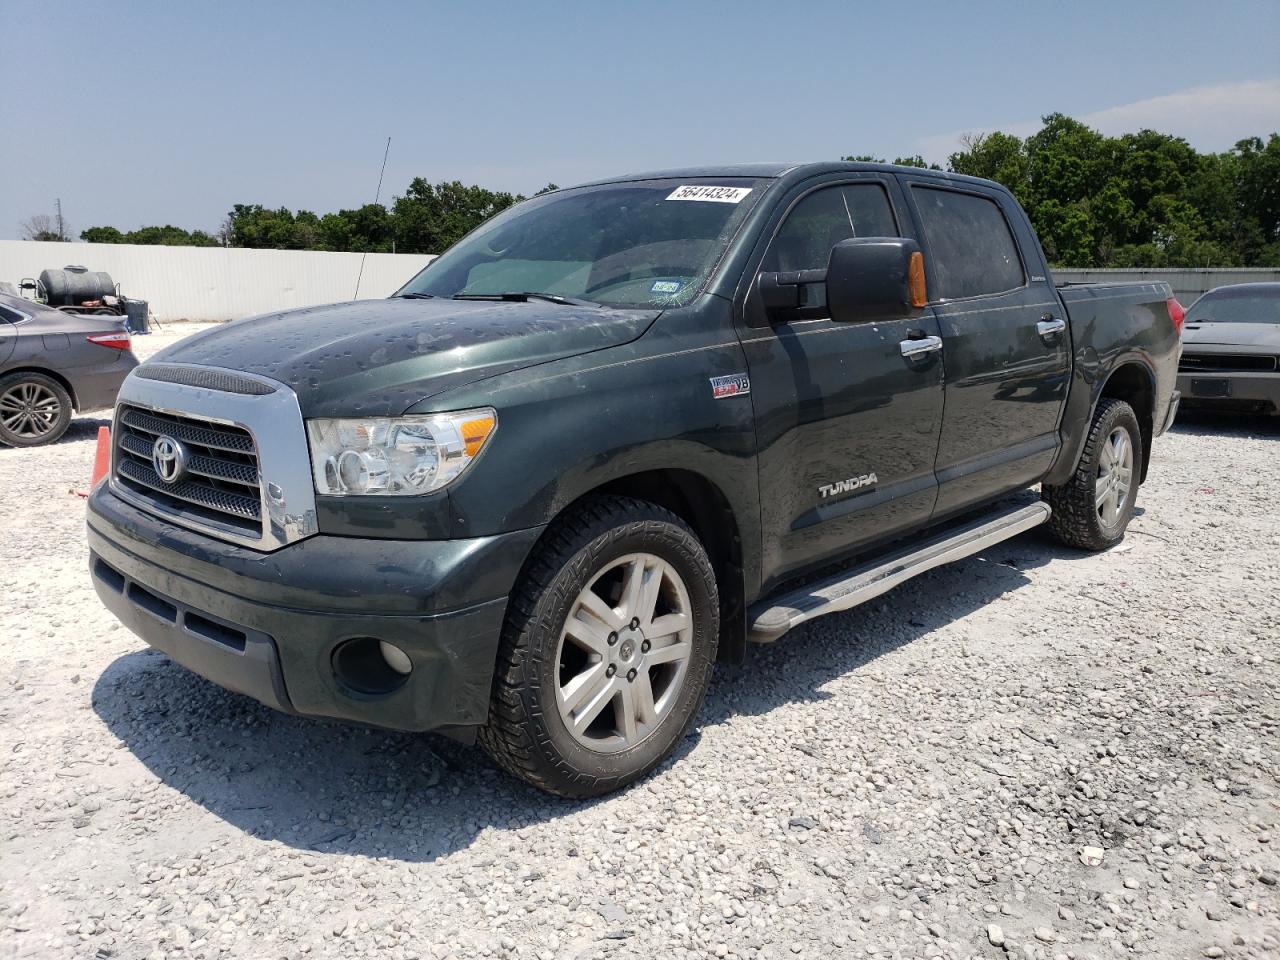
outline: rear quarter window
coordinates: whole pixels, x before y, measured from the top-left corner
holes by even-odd
[[[992,200],[978,195],[943,189],[913,185],[913,194],[920,216],[937,289],[932,292],[932,299],[961,299],[1001,293],[1023,287],[1026,276],[1015,239],[999,205]]]

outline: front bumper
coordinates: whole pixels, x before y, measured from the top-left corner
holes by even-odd
[[[89,498],[88,531],[91,576],[102,602],[146,642],[218,685],[253,697],[278,710],[412,731],[474,727],[485,721],[507,596],[540,528],[463,541],[393,541],[317,535],[270,553],[261,553],[182,528],[129,505],[100,483]],[[399,687],[374,694],[350,687],[335,668],[335,653],[346,641],[369,637],[390,641],[407,654],[414,669]]]
[[[1280,373],[1272,372],[1215,372],[1178,373],[1177,388],[1182,394],[1183,405],[1187,408],[1197,407],[1273,413],[1280,413]]]

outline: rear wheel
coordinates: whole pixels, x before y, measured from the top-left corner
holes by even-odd
[[[708,686],[718,638],[718,598],[713,571],[702,544],[678,516],[649,503],[624,498],[602,496],[561,519],[549,530],[512,596],[501,645],[488,725],[480,733],[481,742],[503,769],[540,788],[567,797],[593,797],[631,782],[661,763],[690,728]]]
[[[1126,402],[1105,398],[1099,404],[1075,473],[1067,483],[1059,486],[1044,485],[1042,498],[1052,506],[1051,528],[1060,541],[1071,546],[1094,551],[1107,549],[1121,540],[1133,515],[1141,466],[1142,438],[1136,415]]]
[[[64,434],[71,421],[73,411],[71,398],[67,391],[59,382],[44,374],[19,372],[0,378],[0,442],[17,447],[35,446],[54,442]]]

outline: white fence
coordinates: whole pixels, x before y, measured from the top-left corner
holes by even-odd
[[[359,273],[359,298],[386,297],[433,259],[430,255],[345,253],[115,244],[68,243],[0,240],[0,279],[17,285],[22,278],[37,278],[42,270],[74,264],[109,273],[125,295],[149,301],[151,311],[160,321],[179,320],[222,321],[265,312],[355,299]]]

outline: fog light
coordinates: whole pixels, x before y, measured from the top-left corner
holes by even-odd
[[[379,640],[380,653],[392,670],[401,675],[408,675],[412,670],[412,664],[408,656],[398,647],[384,640]]]
[[[332,665],[335,677],[346,691],[351,694],[380,696],[391,693],[403,686],[408,680],[413,665],[406,653],[396,645],[371,637],[356,637],[340,642],[332,653]]]

